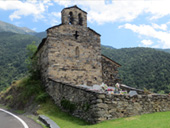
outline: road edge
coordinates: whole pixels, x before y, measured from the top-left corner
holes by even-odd
[[[0,111],[4,112],[14,117],[18,120],[23,124],[24,128],[29,128],[27,124],[19,117],[10,112],[7,111],[3,109],[0,109]]]

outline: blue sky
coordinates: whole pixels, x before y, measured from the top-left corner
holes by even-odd
[[[170,1],[168,0],[53,0],[55,1],[49,0],[0,0],[0,20],[6,22],[22,27],[27,27],[34,30],[38,32],[44,31],[50,27],[61,23],[61,10],[66,7],[76,5],[88,13],[88,26],[97,32],[101,34],[101,43],[104,45],[109,45],[116,48],[140,47],[163,48],[170,48]]]

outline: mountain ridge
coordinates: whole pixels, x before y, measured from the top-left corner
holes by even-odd
[[[38,33],[26,27],[19,27],[12,24],[1,21],[0,22],[0,32],[11,32],[21,34],[25,34],[34,35],[36,33]]]

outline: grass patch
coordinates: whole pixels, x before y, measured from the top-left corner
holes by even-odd
[[[61,106],[65,109],[70,111],[68,112],[72,112],[71,113],[75,111],[76,109],[76,104],[72,103],[69,101],[65,99],[64,98],[61,102]]]
[[[44,86],[42,86],[42,84],[40,80],[34,79],[33,79],[29,76],[27,77],[26,77],[21,80],[19,80],[14,83],[8,88],[7,87],[6,91],[1,92],[1,98],[5,101],[10,101],[11,103],[14,102],[18,102],[16,103],[22,102],[22,104],[24,104],[28,103],[28,101],[32,98],[34,98],[33,102],[34,100],[37,103],[45,102],[46,100],[49,96],[45,91]]]
[[[62,128],[170,128],[170,112],[162,112],[149,114],[145,114],[140,116],[136,116],[125,118],[118,119],[106,121],[99,123],[100,124],[91,125],[84,121],[80,119],[74,117],[66,113],[61,111],[56,105],[54,105],[52,101],[49,100],[47,103],[41,105],[40,109],[38,111],[39,114],[42,114],[47,116],[54,121]]]
[[[15,113],[20,114],[24,114],[26,112],[23,110],[14,110]]]
[[[40,80],[36,80],[29,77],[24,78],[20,83],[19,81],[18,87],[19,87],[23,88],[21,93],[20,93],[22,98],[25,99],[29,99],[29,97],[34,96],[35,96],[35,100],[38,102],[45,102],[45,101],[48,96],[49,95],[45,92]]]

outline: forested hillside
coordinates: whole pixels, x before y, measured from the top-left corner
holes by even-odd
[[[25,60],[26,58],[26,46],[34,41],[36,41],[38,44],[40,41],[40,39],[36,37],[28,35],[12,33],[10,32],[0,32],[0,77],[0,90],[7,86],[13,81],[21,77],[25,74],[27,69],[26,68]]]
[[[170,53],[170,49],[157,49],[155,50],[163,51],[169,53]]]
[[[120,78],[122,79],[122,83],[127,84],[127,85],[143,89],[144,88],[151,89],[155,91],[155,92],[163,90],[167,93],[170,91],[170,54],[168,53],[149,48],[132,48],[116,49],[112,49],[104,47],[102,47],[102,53],[107,56],[114,60],[122,65],[122,66],[119,70]]]

